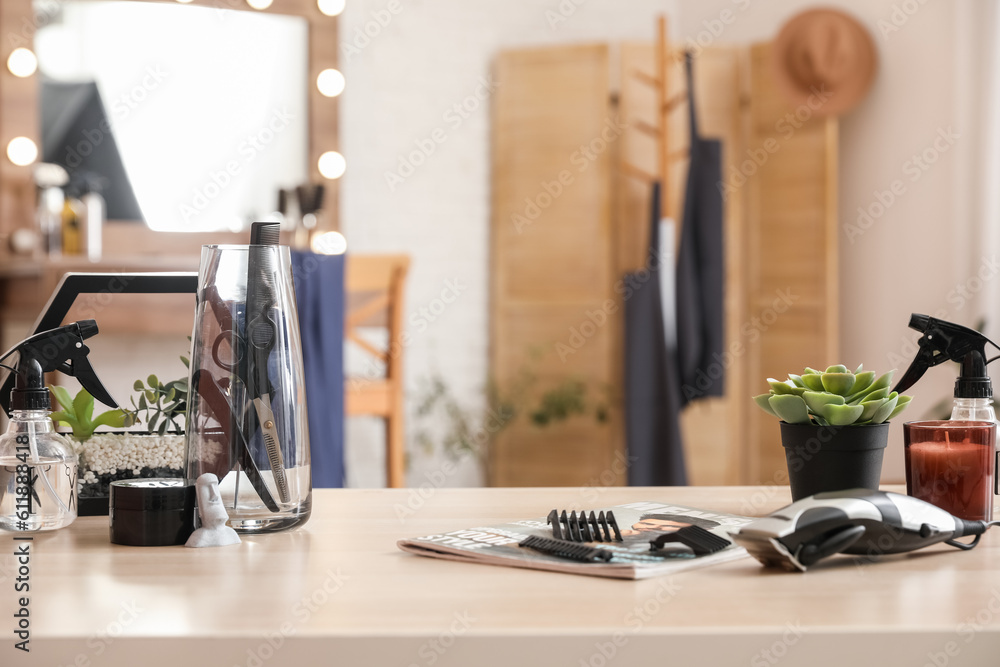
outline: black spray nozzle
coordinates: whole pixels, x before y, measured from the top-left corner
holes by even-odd
[[[992,396],[992,388],[986,369],[987,359],[985,350],[987,343],[1000,350],[998,345],[979,332],[967,327],[920,314],[911,314],[909,326],[923,334],[918,342],[919,350],[911,365],[893,390],[902,393],[914,385],[930,367],[949,361],[953,361],[962,364],[962,370],[955,387],[955,396],[963,398],[987,398]]]
[[[48,409],[50,405],[49,393],[44,383],[44,373],[58,371],[77,379],[80,383],[95,399],[115,409],[118,405],[98,378],[87,356],[91,350],[82,342],[98,333],[98,327],[95,320],[84,320],[50,330],[38,333],[20,342],[0,357],[0,362],[16,352],[20,355],[14,371],[16,378],[14,388],[10,395],[0,395],[0,406],[8,416],[11,409]]]

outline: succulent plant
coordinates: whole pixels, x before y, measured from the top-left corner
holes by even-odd
[[[753,397],[758,406],[769,414],[791,424],[843,425],[869,425],[880,424],[893,418],[905,409],[913,397],[890,392],[894,370],[877,377],[873,371],[865,371],[861,365],[852,373],[844,365],[834,365],[821,372],[807,367],[801,375],[790,374],[787,382],[768,378],[771,392]]]
[[[50,389],[54,398],[60,409],[49,416],[55,424],[68,424],[72,429],[73,435],[79,442],[83,442],[90,438],[98,427],[103,426],[118,428],[129,426],[135,422],[131,413],[118,409],[108,410],[94,417],[95,399],[86,389],[82,389],[73,398],[66,388],[55,385],[50,385]]]

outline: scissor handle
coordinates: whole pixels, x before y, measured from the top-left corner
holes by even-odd
[[[216,364],[221,368],[232,374],[240,375],[240,366],[243,361],[245,352],[242,338],[230,329],[222,332],[216,337],[212,347],[212,357]],[[227,340],[230,344],[231,351],[234,358],[232,362],[224,362],[219,352],[220,345]]]

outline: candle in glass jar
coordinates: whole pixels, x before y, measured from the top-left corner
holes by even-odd
[[[904,425],[907,492],[912,496],[931,503],[958,517],[968,520],[992,520],[995,425],[989,422],[934,421],[930,422],[912,422]]]

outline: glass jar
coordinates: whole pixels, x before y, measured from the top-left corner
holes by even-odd
[[[994,468],[994,451],[996,435],[996,423],[989,421],[949,421],[908,422],[904,424],[904,442],[907,494],[935,505],[957,517],[968,520],[992,521]]]
[[[311,508],[311,481],[309,440],[302,353],[288,247],[273,245],[222,246],[203,246],[192,345],[187,413],[186,476],[191,484],[203,473],[215,473],[220,481],[220,490],[232,527],[242,533],[272,532],[296,527],[307,521]]]
[[[56,432],[48,410],[13,410],[7,432],[0,439],[0,475],[3,481],[0,485],[0,529],[16,532],[27,532],[53,530],[70,525],[77,518],[77,490],[78,458],[69,440]]]

